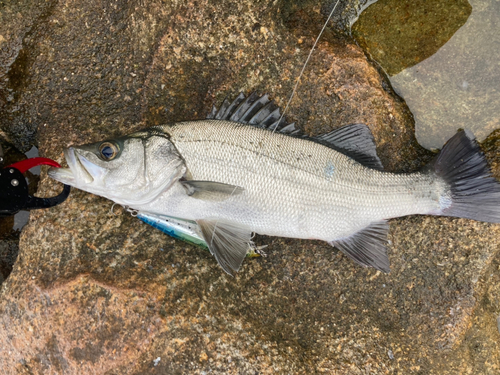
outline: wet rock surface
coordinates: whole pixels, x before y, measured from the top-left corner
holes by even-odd
[[[498,68],[500,36],[492,26],[500,23],[500,3],[495,0],[457,0],[405,1],[383,0],[369,7],[353,28],[353,33],[374,59],[379,62],[391,77],[391,83],[396,92],[405,99],[415,118],[417,139],[422,146],[428,149],[439,149],[459,129],[470,129],[481,142],[492,132],[500,127],[498,112],[500,105],[500,95],[497,89],[500,85],[500,72]]]
[[[472,7],[467,0],[451,1],[435,0],[427,1],[423,0],[403,1],[386,0],[369,7],[352,27],[353,36],[374,60],[378,62],[389,76],[393,76],[408,68],[413,66],[435,54],[467,21],[472,11]]]
[[[1,286],[0,301],[0,363],[7,374],[80,373],[134,374],[145,373],[326,373],[373,374],[398,373],[419,374],[496,373],[499,367],[497,317],[500,310],[498,264],[499,226],[459,219],[411,216],[391,221],[390,244],[391,274],[387,275],[357,266],[329,245],[316,241],[256,237],[257,245],[268,244],[267,257],[246,261],[235,279],[225,275],[206,251],[171,239],[122,211],[110,212],[111,202],[75,189],[64,205],[33,214],[21,237],[20,252],[12,273]],[[20,110],[11,115],[19,120],[1,123],[5,133],[15,134],[15,123],[36,124],[40,154],[62,161],[62,147],[103,139],[164,122],[205,117],[212,104],[241,91],[269,92],[279,104],[284,105],[324,18],[321,6],[304,7],[281,3],[231,1],[137,2],[62,1],[53,6],[43,20],[27,75],[15,95]],[[432,157],[416,144],[411,116],[402,101],[394,95],[386,79],[340,30],[332,30],[320,42],[287,115],[310,134],[319,134],[348,123],[365,122],[374,134],[383,163],[390,171],[412,171]],[[498,177],[498,137],[494,135],[484,145]],[[54,195],[61,188],[42,174],[39,195]]]

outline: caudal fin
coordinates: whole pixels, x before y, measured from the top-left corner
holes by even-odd
[[[487,222],[500,223],[500,184],[492,175],[489,167],[472,133],[466,130],[459,132],[447,142],[433,164],[435,173],[446,181],[449,185],[449,198],[452,202],[442,202],[446,207],[438,215],[466,218]]]

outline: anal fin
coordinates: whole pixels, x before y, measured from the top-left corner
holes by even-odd
[[[213,219],[202,219],[196,221],[200,228],[203,237],[208,246],[210,251],[214,256],[223,270],[232,276],[238,271],[248,251],[252,246],[252,232],[246,229],[232,223]]]
[[[390,270],[390,266],[386,248],[389,225],[387,221],[374,222],[360,231],[349,237],[328,242],[339,249],[350,258],[362,266],[371,267],[389,274]]]

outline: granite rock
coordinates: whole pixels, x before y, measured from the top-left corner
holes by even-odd
[[[499,340],[495,320],[498,315],[498,226],[459,219],[412,216],[391,221],[389,256],[393,267],[390,275],[359,267],[324,242],[257,236],[256,243],[268,245],[266,257],[246,261],[235,279],[223,273],[209,253],[161,234],[101,198],[74,189],[68,201],[54,209],[31,213],[30,222],[21,235],[18,260],[0,292],[0,363],[6,374],[85,373],[112,374],[162,373],[167,374],[335,373],[342,374],[445,374],[493,372],[499,365],[498,344],[488,340]],[[45,32],[36,39],[37,52],[16,101],[37,129],[40,154],[62,161],[62,147],[107,138],[163,122],[204,117],[213,103],[243,91],[269,92],[279,104],[284,105],[323,20],[321,6],[305,7],[293,4],[247,1],[110,1],[58,1],[44,20]],[[394,95],[386,78],[342,31],[333,28],[319,44],[287,115],[309,134],[320,134],[347,123],[365,122],[373,131],[384,166],[390,171],[412,171],[432,157],[415,142],[412,118],[403,101]],[[61,188],[42,173],[39,195],[52,195]],[[497,163],[495,136],[486,149],[491,160]]]

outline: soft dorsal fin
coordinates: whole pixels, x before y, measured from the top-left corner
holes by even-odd
[[[360,231],[347,238],[328,242],[332,245],[338,248],[350,258],[359,264],[364,266],[371,267],[384,272],[389,273],[390,269],[386,246],[387,242],[387,235],[389,228],[387,221],[381,221],[379,222],[374,222]]]
[[[383,166],[376,152],[376,147],[372,133],[366,125],[362,124],[354,124],[352,125],[347,125],[325,134],[313,137],[312,139],[320,143],[324,144],[341,152],[363,165],[374,169],[383,170]]]
[[[212,111],[207,115],[207,119],[227,120],[244,124],[249,124],[254,126],[278,131],[283,133],[296,135],[300,134],[300,130],[295,127],[294,123],[287,123],[283,117],[280,121],[281,114],[278,106],[269,99],[268,94],[260,96],[254,92],[247,97],[242,92],[231,102],[226,98],[218,110],[214,105]]]
[[[223,270],[232,276],[238,271],[246,255],[252,244],[251,238],[252,232],[235,224],[214,219],[203,219],[196,221],[199,226],[203,237],[210,251],[214,256]]]

